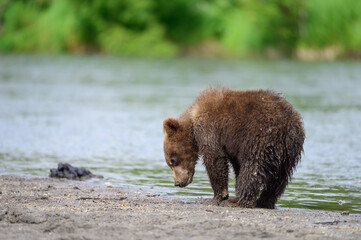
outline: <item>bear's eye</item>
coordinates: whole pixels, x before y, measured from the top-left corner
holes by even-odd
[[[173,157],[173,159],[172,157],[170,161],[172,166],[175,166],[176,160],[177,159]]]

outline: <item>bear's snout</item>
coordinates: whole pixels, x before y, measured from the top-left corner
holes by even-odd
[[[192,181],[193,175],[192,171],[188,171],[188,170],[180,166],[172,167],[174,179],[174,185],[178,187],[185,187],[191,183]]]
[[[174,186],[184,188],[182,187],[186,187],[190,182],[189,181],[188,183],[189,179],[188,177],[186,181],[182,183],[178,181],[175,181]]]

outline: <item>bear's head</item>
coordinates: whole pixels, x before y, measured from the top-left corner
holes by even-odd
[[[184,187],[192,182],[196,164],[198,159],[198,154],[197,149],[194,138],[193,132],[191,126],[187,126],[187,124],[182,124],[179,120],[172,118],[166,118],[163,123],[164,143],[164,153],[166,162],[173,172],[175,186]]]

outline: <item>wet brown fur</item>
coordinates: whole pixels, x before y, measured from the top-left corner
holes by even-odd
[[[176,165],[188,170],[192,178],[198,157],[202,157],[214,194],[214,199],[220,204],[228,200],[228,186],[229,164],[233,167],[236,177],[236,199],[232,201],[241,207],[251,207],[274,208],[276,202],[284,191],[301,156],[305,135],[301,117],[289,103],[281,95],[269,90],[238,91],[225,88],[217,89],[210,88],[200,93],[196,100],[178,119],[166,118],[163,124],[163,130],[165,134],[164,151],[167,163],[172,168]],[[185,186],[191,182],[183,179],[180,186]]]

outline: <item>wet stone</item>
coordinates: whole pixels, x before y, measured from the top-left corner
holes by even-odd
[[[50,177],[57,178],[65,178],[75,180],[83,180],[95,177],[100,178],[103,176],[95,175],[89,170],[84,168],[80,168],[74,167],[68,163],[59,163],[57,168],[50,169]]]

